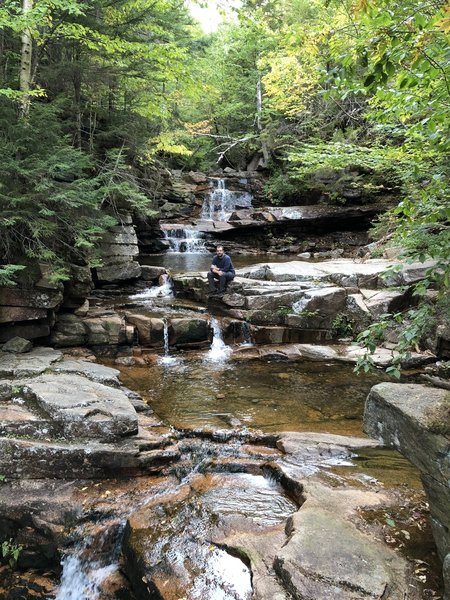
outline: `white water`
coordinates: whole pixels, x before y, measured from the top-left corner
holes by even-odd
[[[163,229],[164,237],[170,244],[169,253],[180,253],[207,254],[209,252],[205,246],[205,241],[202,236],[202,233],[193,228],[185,228],[175,227],[172,229]]]
[[[206,572],[199,574],[194,580],[191,595],[192,598],[198,600],[205,600],[205,593],[206,591],[208,600],[249,600],[252,596],[252,589],[251,576],[249,570],[241,560],[228,554],[225,550],[217,548],[209,552],[207,567]]]
[[[99,567],[94,563],[90,565],[88,570],[78,555],[67,555],[62,561],[63,570],[60,585],[55,600],[95,600],[99,595],[100,591],[99,587],[104,579],[111,573],[118,569],[118,565],[112,564],[105,567]]]
[[[163,285],[153,286],[148,288],[142,292],[129,296],[131,300],[149,301],[155,298],[173,298],[172,282],[169,276],[163,273],[162,277],[163,281]]]
[[[169,336],[168,323],[165,319],[164,324],[164,356],[159,358],[158,362],[160,364],[168,366],[176,364],[178,361],[176,357],[170,356],[169,341]]]
[[[205,357],[205,360],[209,362],[220,363],[227,361],[232,352],[232,349],[224,343],[222,333],[219,322],[213,318],[211,321],[211,325],[213,329],[213,338],[210,350],[208,352]]]
[[[253,344],[250,327],[249,326],[247,322],[243,321],[241,327],[244,340],[241,344],[242,347],[248,347],[253,346]]]
[[[251,208],[253,198],[251,194],[247,192],[231,191],[226,189],[226,183],[224,179],[214,180],[215,189],[205,199],[202,209],[201,218],[205,220],[212,220],[227,221],[233,212],[237,209]]]
[[[309,301],[309,299],[304,297],[302,298],[301,298],[296,302],[292,305],[292,308],[295,314],[301,314],[306,307]]]

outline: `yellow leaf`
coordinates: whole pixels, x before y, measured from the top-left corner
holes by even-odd
[[[370,6],[370,4],[369,0],[358,0],[355,6],[354,7],[354,12],[367,12]]]

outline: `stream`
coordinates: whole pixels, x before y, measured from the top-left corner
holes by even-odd
[[[356,376],[351,365],[330,361],[286,362],[275,358],[235,359],[234,349],[253,346],[249,325],[243,321],[240,342],[233,343],[223,336],[224,321],[203,304],[175,299],[169,275],[161,277],[158,285],[139,285],[130,290],[97,290],[89,301],[96,310],[136,310],[139,315],[158,319],[161,329],[161,345],[148,351],[147,361],[130,366],[104,357],[99,362],[119,368],[122,385],[141,396],[153,413],[140,419],[139,434],[148,427],[153,437],[141,438],[141,450],[151,453],[155,448],[172,447],[176,459],[153,475],[98,481],[69,482],[73,507],[65,532],[58,583],[46,598],[57,600],[136,600],[156,598],[166,600],[289,600],[297,597],[284,573],[280,555],[295,533],[294,519],[304,504],[335,493],[366,494],[375,504],[356,508],[353,519],[372,539],[402,551],[421,576],[410,576],[411,599],[439,596],[424,596],[427,584],[439,589],[435,551],[425,516],[427,511],[418,472],[397,453],[372,445],[363,430],[364,402],[371,387],[387,379],[382,371]],[[169,252],[142,260],[153,266],[164,266],[170,274],[207,270],[212,260],[202,237],[193,227],[166,224],[164,230]],[[170,346],[170,318],[186,316],[206,320],[211,333],[209,346],[180,351]],[[237,207],[251,208],[251,195],[226,190],[224,180],[215,180],[213,190],[203,205],[202,220],[226,220]],[[236,268],[261,262],[292,261],[292,256],[233,256]],[[140,340],[136,337],[133,350],[140,350]],[[389,500],[379,505],[377,494]],[[370,591],[357,598],[375,597]]]
[[[293,470],[297,478],[318,478],[332,485],[369,490],[376,486],[392,490],[395,496],[401,488],[401,503],[417,507],[423,501],[420,483],[415,469],[397,453],[385,450],[363,449],[348,453],[341,448],[324,455],[313,453],[293,463],[274,447],[274,436],[284,433],[311,432],[363,437],[362,420],[365,399],[371,387],[386,378],[382,372],[356,377],[351,366],[330,362],[306,361],[294,364],[271,360],[232,360],[232,347],[222,340],[221,320],[204,313],[214,331],[210,349],[178,353],[169,347],[166,315],[179,311],[167,280],[162,285],[134,294],[128,299],[145,307],[149,313],[164,319],[164,350],[147,366],[120,366],[122,384],[140,395],[152,408],[164,435],[175,437],[181,450],[180,460],[161,478],[135,487],[129,483],[110,494],[90,497],[91,508],[86,513],[95,516],[94,533],[91,518],[82,519],[74,535],[78,541],[72,544],[62,562],[63,571],[56,600],[107,600],[110,582],[125,575],[132,580],[136,598],[159,597],[170,600],[249,600],[255,596],[254,577],[247,555],[236,549],[246,540],[258,547],[259,539],[278,541],[284,534],[287,519],[295,513],[303,502],[302,494],[285,483],[278,469]],[[408,521],[402,526],[412,530],[414,544],[408,551],[420,561],[430,551],[430,531],[418,545],[415,524]],[[366,519],[375,519],[374,513],[369,512]],[[202,254],[189,257],[195,262]],[[130,591],[122,597],[133,599]],[[382,511],[379,520],[388,519]]]

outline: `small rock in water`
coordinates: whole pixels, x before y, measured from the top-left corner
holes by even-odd
[[[134,366],[136,362],[135,358],[133,357],[126,356],[122,357],[119,357],[115,359],[114,363],[118,365],[127,366]]]
[[[33,346],[32,342],[23,338],[16,336],[4,344],[2,348],[3,352],[18,353],[25,353],[30,351]]]

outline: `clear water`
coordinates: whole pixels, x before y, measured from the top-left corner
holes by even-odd
[[[173,368],[167,373],[156,365],[147,367],[121,367],[123,383],[142,394],[149,402],[159,417],[178,428],[214,430],[228,428],[239,429],[248,428],[270,432],[293,431],[318,431],[351,435],[361,435],[364,403],[370,388],[385,377],[380,373],[358,377],[353,372],[353,366],[344,364],[307,362],[293,364],[277,362],[227,362],[217,363],[185,358],[183,364]]]
[[[144,556],[148,569],[157,585],[164,588],[164,598],[184,598],[188,600],[250,600],[252,593],[251,572],[243,561],[229,553],[214,542],[215,537],[221,537],[229,530],[244,534],[276,526],[283,527],[286,519],[297,509],[297,505],[285,495],[279,484],[262,476],[243,473],[234,474],[222,473],[202,475],[197,473],[189,478],[189,490],[185,496],[172,497],[169,502],[164,501],[145,509],[139,520],[146,523],[146,536],[140,536],[138,531],[133,543],[139,550],[140,556]]]
[[[207,271],[211,264],[214,253],[202,254],[198,254],[185,252],[183,253],[173,253],[149,255],[140,257],[139,262],[144,265],[161,266],[166,268],[172,273],[180,273],[202,271]],[[241,255],[230,253],[233,263],[236,268],[241,268],[256,264],[268,262],[278,263],[279,262],[287,262],[298,259],[296,255],[279,255],[267,254]]]

